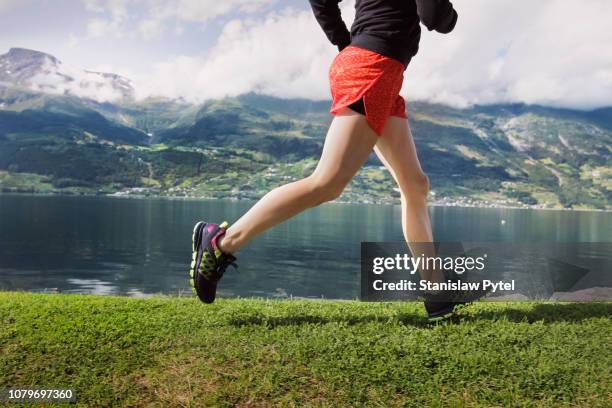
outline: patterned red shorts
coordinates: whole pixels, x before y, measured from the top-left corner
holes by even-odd
[[[347,46],[337,55],[329,69],[329,78],[332,97],[332,106],[329,112],[335,115],[353,103],[363,98],[366,119],[368,123],[378,136],[382,135],[385,123],[390,116],[397,116],[407,118],[404,99],[399,95],[403,80],[404,65],[399,61],[379,54],[375,52],[353,46]]]

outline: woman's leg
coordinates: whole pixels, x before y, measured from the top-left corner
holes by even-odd
[[[394,178],[400,190],[401,198],[402,226],[404,236],[414,256],[418,256],[422,254],[427,257],[435,255],[431,225],[427,205],[427,198],[429,190],[429,180],[421,167],[407,119],[393,116],[386,123],[382,137],[376,142],[375,152]],[[444,276],[441,271],[433,271],[421,270],[421,278],[437,282],[444,281]]]
[[[263,197],[229,228],[218,244],[224,252],[234,253],[256,235],[289,218],[296,215],[306,209],[337,198],[354,175],[366,160],[378,138],[368,125],[364,117],[346,108],[341,114],[335,116],[327,134],[321,157],[316,168],[312,174],[304,179],[281,186],[269,192]]]

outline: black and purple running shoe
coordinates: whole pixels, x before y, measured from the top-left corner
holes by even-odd
[[[192,260],[189,274],[191,283],[193,290],[201,301],[205,303],[213,303],[215,299],[217,286],[218,282],[222,277],[229,264],[236,268],[238,267],[235,263],[236,258],[232,255],[221,251],[217,244],[218,239],[224,235],[229,224],[226,221],[219,225],[200,221],[194,226],[192,238]]]

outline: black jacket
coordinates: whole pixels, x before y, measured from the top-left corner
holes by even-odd
[[[350,32],[341,18],[341,14],[338,4],[341,0],[310,0],[314,15],[330,41],[340,50],[349,45],[355,45],[401,61],[407,67],[412,57],[417,54],[421,31],[419,22],[423,23],[430,31],[435,30],[441,33],[448,33],[452,31],[457,21],[457,14],[449,0],[356,0],[356,16]]]

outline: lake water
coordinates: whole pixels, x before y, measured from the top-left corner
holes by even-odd
[[[253,202],[115,198],[97,197],[0,195],[0,289],[138,295],[157,293],[177,294],[189,291],[187,279],[193,223],[200,219],[216,221],[237,219]],[[399,206],[351,204],[326,204],[310,210],[264,233],[244,247],[238,255],[239,272],[229,268],[219,287],[221,296],[233,296],[355,298],[359,295],[360,241],[402,241]],[[599,212],[540,211],[536,210],[432,207],[430,211],[436,240],[444,241],[545,242],[592,242],[611,241],[612,214]]]

